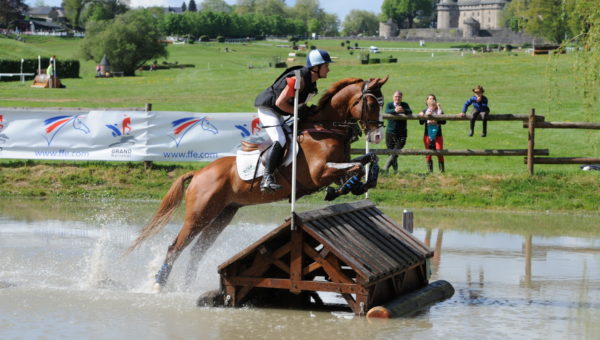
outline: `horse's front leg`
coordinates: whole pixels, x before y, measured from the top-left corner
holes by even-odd
[[[340,196],[351,192],[355,195],[360,195],[372,188],[376,186],[379,172],[378,159],[375,154],[370,153],[356,158],[352,160],[361,163],[361,173],[359,174],[352,174],[352,172],[348,172],[346,177],[351,176],[347,181],[343,183],[341,187],[337,189],[331,187],[327,187],[325,200],[331,201]],[[369,164],[371,164],[367,178],[367,181],[364,183],[360,181],[360,177],[364,174],[364,168],[362,165]]]

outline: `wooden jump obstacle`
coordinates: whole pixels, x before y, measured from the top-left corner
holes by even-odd
[[[31,86],[31,87],[36,88],[61,88],[61,83],[58,77],[54,76],[50,77],[46,74],[39,74],[37,75],[36,75]]]
[[[248,303],[255,306],[267,305],[328,308],[317,292],[327,292],[340,294],[348,305],[338,304],[338,308],[349,309],[358,315],[364,315],[372,308],[389,302],[396,298],[428,287],[430,259],[434,252],[377,209],[371,201],[362,201],[334,205],[321,209],[299,213],[295,215],[296,227],[292,229],[290,219],[218,267],[221,280],[221,291],[216,293],[215,304],[236,307]],[[447,283],[445,292],[440,295],[446,298],[453,294],[453,289]]]

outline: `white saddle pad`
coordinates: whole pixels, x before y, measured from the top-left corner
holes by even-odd
[[[242,180],[248,181],[253,179],[257,163],[259,167],[256,173],[256,178],[262,177],[265,169],[263,164],[257,160],[260,156],[260,151],[258,150],[247,152],[238,150],[236,154],[236,165],[238,174]],[[292,160],[292,153],[288,152],[283,162],[282,166],[286,166],[291,164]],[[296,150],[298,150],[298,146],[296,143]]]

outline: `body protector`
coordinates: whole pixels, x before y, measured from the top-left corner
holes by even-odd
[[[271,108],[281,115],[290,115],[290,113],[285,112],[278,108],[275,103],[280,94],[284,91],[287,85],[287,78],[295,76],[294,71],[299,69],[304,86],[299,93],[299,103],[305,103],[309,98],[309,96],[314,96],[318,91],[315,83],[312,82],[310,69],[302,66],[296,66],[287,69],[277,78],[273,84],[258,95],[255,100],[255,107],[267,107]],[[293,106],[293,96],[290,100]]]

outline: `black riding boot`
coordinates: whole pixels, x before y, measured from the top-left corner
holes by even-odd
[[[445,163],[443,161],[439,161],[438,163],[440,172],[443,173],[445,172]]]
[[[487,115],[484,115],[483,119],[482,120],[482,132],[481,137],[486,137],[487,133]]]
[[[475,123],[476,118],[476,114],[473,114],[473,116],[470,121],[470,127],[468,136],[470,137],[473,136]]]
[[[397,155],[390,155],[390,156],[387,161],[382,170],[387,173],[389,169],[389,168],[393,168],[395,172],[396,170],[397,172]]]
[[[433,160],[429,160],[427,162],[428,170],[431,174],[433,171]]]
[[[275,142],[269,151],[265,166],[265,172],[262,179],[260,187],[260,191],[275,191],[280,189],[282,187],[276,183],[275,178],[273,174],[275,170],[279,166],[281,162],[283,157],[284,149],[279,142]]]

